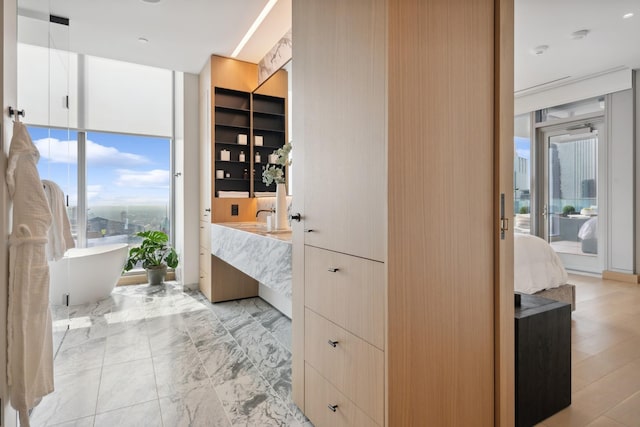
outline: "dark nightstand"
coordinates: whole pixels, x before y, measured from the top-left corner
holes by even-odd
[[[542,421],[571,404],[571,306],[568,304],[531,295],[521,294],[521,305],[515,307],[515,377],[516,427],[530,427]]]

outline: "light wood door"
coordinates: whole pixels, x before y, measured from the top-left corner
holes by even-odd
[[[410,1],[389,0],[388,123],[389,236],[388,259],[388,426],[421,425],[494,427],[494,249],[498,219],[494,214],[494,0],[454,1],[446,0]]]
[[[296,16],[296,43],[304,47],[296,52],[294,67],[304,73],[295,93],[296,110],[304,110],[301,134],[295,133],[294,148],[299,140],[304,143],[304,160],[305,177],[304,229],[314,231],[304,234],[306,244],[384,262],[385,250],[386,197],[385,124],[385,0],[358,1],[328,0],[319,2],[305,2]],[[293,79],[299,78],[294,70]]]

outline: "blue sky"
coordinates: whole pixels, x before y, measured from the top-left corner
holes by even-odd
[[[517,137],[517,135],[514,139],[515,149],[519,156],[530,160],[530,142],[529,138]]]
[[[170,143],[169,139],[93,132],[88,132],[86,148],[87,158],[87,194],[89,206],[167,205],[169,200],[170,172]],[[41,156],[38,167],[42,179],[49,179],[59,184],[65,193],[69,195],[72,205],[77,199],[76,191],[77,183],[77,132],[72,131],[30,127],[29,132]]]

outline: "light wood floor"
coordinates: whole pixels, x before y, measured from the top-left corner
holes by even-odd
[[[572,315],[572,405],[537,426],[546,427],[569,427],[580,426],[599,427],[640,426],[640,285],[619,282],[577,275],[570,275],[570,283],[576,284],[577,309]]]

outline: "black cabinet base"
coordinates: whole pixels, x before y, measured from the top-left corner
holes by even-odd
[[[571,305],[530,295],[523,295],[521,297],[521,305],[515,308],[515,342],[516,346],[515,363],[516,371],[515,375],[516,427],[531,427],[563,409],[571,404]]]

